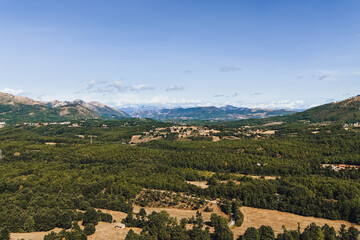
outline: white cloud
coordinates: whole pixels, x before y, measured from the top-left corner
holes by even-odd
[[[105,81],[92,80],[88,82],[88,84],[86,90],[90,93],[109,94],[116,94],[120,92],[131,91],[137,91],[154,90],[155,88],[156,87],[145,85],[147,84],[142,84],[129,86],[125,84],[121,81],[115,81],[111,82]]]
[[[169,91],[167,92],[172,91],[181,91],[185,88],[183,86],[171,85],[173,86],[168,86],[170,87],[166,88],[166,91]]]
[[[201,100],[195,99],[188,99],[184,98],[176,99],[178,98],[173,98],[167,95],[163,95],[155,96],[147,98],[142,97],[135,94],[119,94],[118,96],[113,99],[113,102],[116,107],[126,107],[130,106],[147,105],[167,107],[178,106],[197,106],[202,104]]]
[[[24,93],[24,91],[20,89],[15,89],[7,88],[3,88],[5,89],[0,89],[0,92],[3,92],[14,95],[18,95]]]
[[[300,73],[297,78],[299,80],[314,80],[330,82],[338,82],[343,81],[341,82],[352,80],[357,80],[360,74],[359,69],[345,69],[341,70],[307,70]]]
[[[153,90],[156,88],[154,87],[143,84],[139,84],[141,85],[134,85],[129,89],[132,91],[140,91],[149,90]]]
[[[232,66],[224,66],[220,68],[220,71],[223,72],[240,71],[241,69],[240,67]]]
[[[114,82],[108,85],[107,88],[112,88],[117,90],[118,91],[123,91],[127,89],[129,87],[124,86],[124,84],[120,81],[114,81]]]
[[[294,101],[288,100],[282,100],[280,101],[274,101],[267,103],[248,103],[242,104],[242,106],[250,108],[270,109],[305,109],[317,106],[317,104],[308,104],[306,103],[302,100],[292,100]]]
[[[166,96],[156,96],[151,98],[151,99],[147,101],[147,103],[154,104],[162,103],[173,104],[186,104],[184,105],[193,104],[197,104],[201,103],[201,100],[193,99],[189,99],[183,98],[179,99],[173,98],[170,97],[165,95]]]
[[[223,97],[228,98],[240,96],[240,93],[236,92],[230,95],[220,94],[218,94],[214,95],[213,97],[218,98],[219,97]]]
[[[91,90],[94,86],[96,84],[96,80],[92,80],[88,83],[87,90]]]

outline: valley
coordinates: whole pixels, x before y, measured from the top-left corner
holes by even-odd
[[[70,120],[62,122],[42,122],[5,124],[0,130],[0,147],[2,154],[0,169],[0,228],[11,233],[11,239],[56,239],[67,234],[80,235],[88,234],[87,239],[124,239],[151,236],[154,232],[152,221],[167,227],[160,231],[173,231],[191,238],[202,235],[206,239],[217,239],[217,235],[226,234],[226,239],[240,239],[256,229],[267,229],[279,238],[288,233],[303,235],[312,229],[320,229],[327,234],[357,234],[360,222],[360,207],[357,203],[360,198],[359,147],[359,132],[356,118],[346,123],[337,121],[333,122],[290,121],[288,115],[283,117],[225,122],[181,123],[131,118],[114,120],[92,119]],[[94,218],[95,234],[81,225],[92,211],[99,215]],[[121,222],[126,225],[125,229],[114,228]],[[95,209],[101,209],[102,213],[96,213]]]

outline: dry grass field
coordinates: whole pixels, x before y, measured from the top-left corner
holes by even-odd
[[[186,181],[187,183],[192,184],[199,187],[204,189],[209,187],[209,184],[208,186],[206,181]]]
[[[22,233],[12,233],[10,237],[10,240],[18,240],[22,239],[27,240],[43,240],[44,238],[44,236],[53,231],[55,232],[59,232],[63,229],[57,228],[56,228],[51,231],[45,232],[40,232]]]
[[[348,227],[352,226],[358,228],[360,231],[360,225],[353,224],[346,221],[335,220],[331,220],[320,218],[310,217],[306,217],[294,214],[271,210],[260,209],[247,207],[242,207],[241,210],[245,217],[243,225],[241,227],[233,228],[232,230],[236,238],[240,235],[243,234],[248,227],[254,227],[258,228],[263,225],[267,225],[272,227],[276,235],[279,233],[283,232],[282,228],[283,224],[288,230],[296,230],[298,226],[298,222],[300,222],[300,226],[302,230],[313,222],[320,226],[327,224],[333,227],[338,231],[343,223]]]
[[[302,230],[313,222],[320,226],[327,224],[333,227],[338,231],[343,223],[348,227],[352,226],[358,228],[360,231],[360,225],[353,224],[345,221],[323,219],[319,218],[299,216],[299,215],[271,210],[260,209],[247,207],[242,207],[241,210],[244,214],[245,218],[242,227],[233,227],[232,230],[236,240],[239,235],[243,234],[248,227],[254,227],[258,228],[262,225],[266,225],[271,226],[274,230],[275,234],[282,233],[282,226],[284,226],[289,230],[296,230],[299,222]],[[131,230],[129,228],[123,229],[116,229],[115,227],[116,223],[121,222],[122,219],[126,217],[126,214],[122,212],[106,210],[100,209],[104,212],[111,214],[116,221],[113,223],[108,223],[100,222],[96,227],[96,234],[89,236],[89,240],[101,240],[105,239],[110,240],[124,240],[128,231]],[[175,217],[179,220],[182,218],[189,218],[196,215],[196,210],[185,210],[173,208],[161,208],[143,207],[149,215],[152,211],[159,212],[165,210],[173,217]],[[21,239],[28,240],[43,240],[43,236],[50,232],[34,232],[30,233],[15,233],[11,234],[11,240],[17,240]],[[210,217],[212,213],[221,214],[219,215],[225,216],[217,205],[213,204],[211,207],[215,211],[211,212],[201,212],[205,221],[210,221]],[[135,213],[139,211],[141,207],[137,206],[134,206],[134,211]],[[140,233],[141,229],[136,228],[132,228],[136,233]],[[54,229],[55,233],[62,229]]]
[[[205,189],[209,187],[209,185],[207,185],[207,181],[186,181],[187,183],[192,184],[201,188]],[[245,176],[250,177],[254,179],[261,179],[262,177],[263,176],[249,175],[235,174],[239,177]],[[276,176],[264,176],[264,180],[274,180],[278,177]],[[240,184],[240,182],[235,180],[231,180],[236,184]],[[226,183],[230,181],[228,180],[224,181],[219,181],[222,183]]]
[[[172,208],[160,208],[144,207],[148,215],[154,211],[156,212],[160,212],[164,210],[168,212],[171,215],[169,216],[175,217],[179,220],[182,218],[189,218],[196,215],[197,210],[187,210]],[[212,213],[215,213],[220,215],[227,216],[223,213],[222,213],[220,209],[217,205],[213,204],[214,205],[210,206],[213,210],[213,212],[202,212],[203,217],[205,221],[210,221],[210,217]],[[141,207],[137,206],[134,206],[134,212],[138,212],[139,211]]]
[[[121,229],[115,228],[115,225],[120,222],[124,218],[125,218],[127,214],[122,212],[105,210],[101,208],[102,212],[111,214],[116,222],[110,223],[100,222],[96,227],[96,233],[88,237],[89,240],[102,240],[107,239],[112,240],[125,239],[126,236],[129,230],[132,229],[137,233],[141,233],[141,229],[135,228],[129,228]],[[11,240],[18,240],[22,239],[27,240],[43,240],[45,235],[52,231],[47,232],[42,232],[20,233],[11,233]],[[60,232],[62,229],[57,228],[53,230],[55,232]],[[80,221],[79,223],[80,227],[81,225]]]

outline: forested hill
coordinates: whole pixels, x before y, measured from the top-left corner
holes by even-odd
[[[28,98],[20,96],[14,96],[10,94],[0,92],[0,122],[5,122],[8,124],[20,122],[37,122],[60,121],[87,119],[110,119],[125,118],[129,116],[123,112],[99,103],[95,102],[88,103],[78,100],[71,102],[57,102],[62,104],[55,105],[47,104]]]
[[[340,124],[349,123],[360,123],[360,95],[349,98],[345,100],[337,102],[330,103],[318,106],[304,111],[291,114],[284,116],[273,116],[265,118],[257,119],[247,119],[238,121],[228,122],[223,122],[222,124],[229,127],[236,127],[250,125],[257,125],[277,123],[292,123],[299,122],[308,121],[312,123],[342,123]]]
[[[301,120],[307,120],[311,122],[326,122],[349,123],[353,123],[360,122],[360,95],[339,102],[335,102],[327,104],[312,108],[303,112],[300,112],[287,117],[285,118],[292,121]]]
[[[282,109],[277,110],[267,109],[260,109],[240,108],[232,106],[217,107],[213,106],[207,107],[180,108],[168,109],[142,110],[141,109],[133,111],[129,114],[133,117],[142,118],[150,118],[158,120],[226,120],[226,121],[243,119],[256,118],[263,118],[273,116],[281,116],[290,114],[295,112],[294,111]]]

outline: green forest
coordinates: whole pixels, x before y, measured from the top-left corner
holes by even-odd
[[[216,231],[212,235],[205,228],[201,220],[195,220],[192,231],[184,229],[184,222],[177,222],[165,213],[145,213],[136,220],[131,219],[134,203],[139,201],[146,205],[150,198],[136,199],[143,189],[165,190],[176,193],[182,193],[208,200],[236,201],[245,206],[283,211],[308,216],[347,221],[360,224],[360,172],[355,168],[348,168],[335,171],[329,166],[325,168],[323,164],[339,164],[360,165],[360,132],[355,128],[346,131],[340,124],[322,125],[315,125],[304,123],[288,123],[270,127],[276,131],[274,135],[258,138],[253,135],[241,135],[235,140],[222,140],[214,143],[208,138],[192,138],[188,141],[179,141],[172,133],[159,140],[134,145],[129,143],[132,136],[161,127],[166,128],[174,124],[145,119],[125,119],[111,121],[93,120],[77,122],[80,127],[70,127],[66,125],[26,126],[19,124],[0,129],[0,148],[2,152],[0,167],[0,239],[6,239],[9,232],[49,231],[57,227],[67,229],[59,235],[55,234],[50,235],[45,239],[86,239],[86,235],[73,222],[87,219],[91,208],[106,209],[131,213],[127,222],[143,228],[143,234],[129,233],[128,239],[233,239],[223,235],[231,235],[221,217],[214,216],[210,224]],[[309,225],[304,232],[284,230],[276,239],[356,239],[358,234],[354,229],[342,229],[343,233],[335,233],[330,227]],[[259,229],[248,229],[241,239],[274,239],[269,228],[265,226]],[[238,132],[242,127],[221,124],[212,128],[222,130],[216,135],[222,138]],[[110,216],[95,212],[97,221],[111,221]],[[186,181],[205,181],[209,187],[203,189]],[[164,229],[152,230],[153,221],[164,221]],[[179,236],[168,235],[166,231],[175,231]],[[265,130],[270,128],[258,124],[257,129]],[[160,231],[171,238],[161,236],[155,231]],[[89,225],[86,231],[91,234],[93,227]],[[319,234],[320,238],[311,238],[312,234]],[[263,176],[275,176],[268,181]],[[251,178],[250,175],[261,176],[257,179]],[[88,221],[95,226],[97,222]]]

